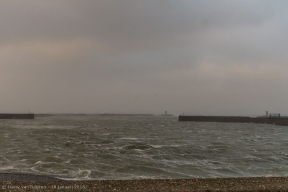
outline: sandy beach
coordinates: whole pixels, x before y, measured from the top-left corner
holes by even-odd
[[[188,191],[288,191],[288,177],[263,177],[241,178],[225,178],[193,179],[154,179],[132,180],[62,180],[52,176],[17,173],[0,173],[0,187],[1,191],[79,191],[103,191],[107,192],[124,191],[129,192],[146,191],[144,192],[161,191],[181,192]]]

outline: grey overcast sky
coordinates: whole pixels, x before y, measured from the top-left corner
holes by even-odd
[[[34,113],[97,113],[105,112],[118,113],[150,113],[159,114],[165,111],[177,115],[184,113],[194,115],[262,115],[267,110],[288,116],[288,0],[282,0],[144,0],[0,0],[0,90],[1,94],[0,105],[0,113],[28,112],[29,108]]]

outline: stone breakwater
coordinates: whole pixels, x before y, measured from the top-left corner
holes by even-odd
[[[220,178],[198,179],[154,179],[132,180],[61,180],[48,176],[41,176],[26,174],[21,175],[12,173],[4,175],[0,173],[0,191],[65,191],[69,190],[78,191],[97,191],[114,192],[118,191],[135,192],[146,191],[144,192],[165,191],[181,192],[192,191],[288,191],[288,177],[263,177],[241,178]]]
[[[272,124],[279,125],[288,126],[288,118],[286,117],[255,117],[235,116],[184,116],[181,115],[178,117],[178,121],[186,121],[205,122],[221,122],[240,123],[253,123],[268,124]]]

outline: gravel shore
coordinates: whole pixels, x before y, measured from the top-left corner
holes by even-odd
[[[154,179],[132,180],[61,180],[51,176],[23,174],[0,173],[0,190],[3,191],[93,191],[114,192],[118,191],[135,192],[152,192],[156,191],[167,192],[205,191],[288,191],[288,177],[263,177],[241,178],[236,178],[190,179]]]

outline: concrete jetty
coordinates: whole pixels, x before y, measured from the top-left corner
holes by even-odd
[[[27,114],[9,114],[7,113],[3,114],[5,113],[0,113],[0,119],[34,119],[34,114],[31,113]]]
[[[235,116],[187,116],[181,115],[178,117],[178,121],[186,121],[205,122],[221,122],[240,123],[253,123],[268,124],[272,124],[279,125],[288,126],[288,117],[281,117],[280,115],[275,117],[276,116],[265,116],[255,117]]]

